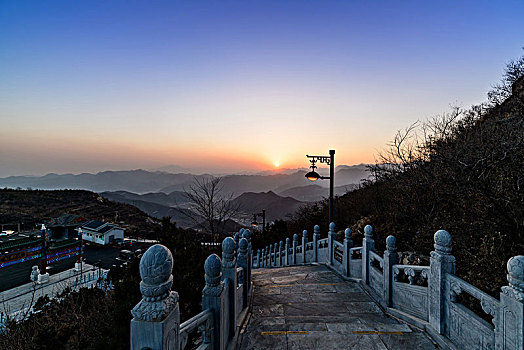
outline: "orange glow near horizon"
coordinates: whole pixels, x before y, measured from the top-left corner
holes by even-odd
[[[39,134],[32,133],[12,135],[0,131],[0,137],[3,141],[0,156],[5,166],[0,177],[15,175],[42,175],[48,173],[78,173],[87,172],[92,173],[109,170],[129,170],[138,169],[153,170],[172,165],[179,166],[183,171],[206,172],[222,174],[243,172],[272,171],[278,172],[286,169],[309,168],[309,163],[305,154],[327,154],[329,149],[336,149],[335,165],[348,165],[373,162],[375,152],[369,152],[370,147],[360,143],[358,148],[345,140],[337,147],[330,145],[313,149],[305,144],[291,142],[277,138],[271,141],[254,139],[244,146],[244,140],[230,140],[207,142],[185,140],[181,143],[159,138],[154,139],[124,138],[119,137],[109,138],[101,136],[94,138],[84,134],[69,135],[50,131]]]

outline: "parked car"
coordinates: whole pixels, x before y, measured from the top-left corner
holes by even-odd
[[[117,238],[112,241],[112,245],[117,246],[121,245],[122,244],[124,240],[121,238]]]
[[[135,255],[135,253],[131,251],[127,250],[121,250],[119,256],[116,258],[117,260],[126,262],[132,259]]]

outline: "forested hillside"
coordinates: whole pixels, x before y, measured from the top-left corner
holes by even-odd
[[[501,286],[507,284],[505,265],[510,256],[524,254],[524,56],[508,65],[504,78],[488,95],[488,102],[468,109],[454,108],[448,113],[424,123],[417,123],[399,132],[386,150],[379,155],[379,162],[371,168],[376,180],[364,184],[362,188],[338,198],[335,204],[335,220],[340,230],[348,224],[353,229],[356,242],[362,239],[363,225],[370,223],[374,226],[377,250],[384,250],[387,235],[396,235],[399,250],[428,255],[433,248],[433,233],[439,229],[447,229],[453,237],[453,253],[457,259],[457,275],[497,297]],[[327,228],[327,202],[305,208],[287,225],[294,232],[321,222]]]
[[[36,225],[64,213],[76,214],[89,219],[105,220],[122,223],[126,230],[126,235],[147,236],[153,232],[155,226],[159,226],[159,221],[150,217],[142,211],[131,205],[114,202],[104,198],[96,193],[82,190],[26,190],[0,189],[0,223],[7,224],[24,223],[23,228],[37,228]]]

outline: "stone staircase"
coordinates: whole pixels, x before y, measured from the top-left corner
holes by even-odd
[[[372,348],[414,348],[487,349],[524,349],[524,255],[513,257],[507,263],[509,285],[502,288],[499,299],[494,298],[455,276],[455,259],[451,253],[451,235],[443,230],[436,231],[429,266],[399,264],[395,237],[388,236],[384,253],[375,251],[372,226],[366,226],[362,247],[353,247],[350,230],[346,229],[344,242],[336,241],[335,223],[329,225],[328,239],[320,239],[320,228],[315,225],[313,239],[309,243],[307,231],[303,231],[300,243],[298,235],[260,249],[253,255],[249,230],[242,230],[233,237],[227,237],[222,244],[222,259],[213,253],[204,264],[206,285],[202,293],[202,313],[180,324],[177,292],[171,292],[173,259],[168,249],[160,245],[152,246],[143,256],[140,264],[142,300],[132,311],[131,349],[183,349],[191,332],[200,332],[202,341],[198,349],[226,349],[303,348],[307,349]],[[487,317],[481,317],[459,302],[461,292],[478,300]]]

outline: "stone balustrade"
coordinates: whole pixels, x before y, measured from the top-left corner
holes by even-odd
[[[313,242],[308,242],[307,231],[303,230],[301,243],[297,234],[293,236],[292,244],[286,243],[286,253],[289,257],[282,266],[269,261],[265,264],[258,264],[254,260],[252,268],[266,268],[314,263],[325,264],[347,279],[360,283],[387,312],[427,331],[430,336],[444,348],[507,349],[517,349],[524,350],[524,256],[517,256],[510,259],[507,265],[509,285],[502,288],[499,301],[459,278],[455,274],[455,259],[451,254],[451,235],[442,229],[436,232],[434,238],[435,244],[432,252],[429,266],[407,265],[399,265],[399,256],[396,250],[396,237],[388,236],[386,240],[386,249],[382,255],[374,250],[373,229],[369,224],[365,227],[362,247],[353,247],[350,228],[346,229],[343,243],[336,241],[335,223],[330,223],[327,239],[320,239],[320,229],[317,224],[314,228]],[[493,319],[488,322],[461,303],[457,296],[464,292],[480,302],[482,310]]]
[[[199,331],[202,335],[201,349],[224,349],[232,347],[241,325],[245,319],[251,291],[251,269],[270,268],[316,263],[325,264],[345,278],[361,284],[387,312],[426,331],[442,348],[509,349],[524,349],[524,255],[513,257],[507,263],[509,285],[502,288],[499,299],[494,298],[455,276],[455,259],[451,254],[451,234],[441,229],[434,234],[434,249],[431,253],[430,266],[400,265],[394,236],[387,236],[386,249],[382,255],[375,251],[372,226],[366,225],[362,247],[353,247],[350,229],[345,230],[343,243],[336,241],[335,223],[330,223],[328,231],[328,238],[320,239],[320,227],[314,226],[312,241],[308,241],[308,233],[304,229],[300,240],[298,234],[257,250],[256,255],[252,254],[249,230],[243,230],[222,243],[222,259],[216,255],[211,255],[204,264],[206,285],[202,293],[202,312],[180,325],[177,292],[171,292],[173,259],[168,249],[160,245],[152,246],[143,256],[140,264],[142,300],[132,311],[131,332],[131,349],[183,349],[191,332]],[[479,301],[483,311],[492,319],[488,322],[460,302],[462,292]]]
[[[171,252],[165,247],[158,244],[149,248],[140,260],[140,273],[142,280],[140,287],[143,297],[131,312],[133,316],[131,323],[131,349],[142,350],[184,349],[192,333],[197,332],[201,333],[201,343],[198,349],[227,349],[232,347],[244,321],[246,320],[248,304],[251,293],[251,270],[253,263],[258,264],[261,260],[260,250],[256,257],[252,256],[249,230],[243,230],[232,237],[225,238],[222,244],[222,258],[213,253],[204,262],[205,280],[206,284],[202,292],[202,312],[181,324],[180,323],[179,300],[177,292],[171,291],[173,280],[172,271],[174,262]]]

